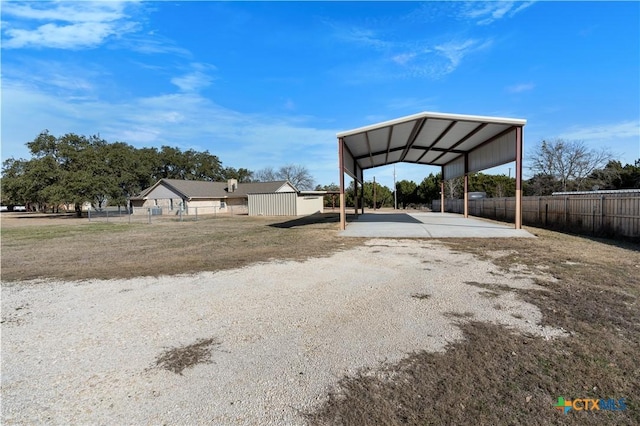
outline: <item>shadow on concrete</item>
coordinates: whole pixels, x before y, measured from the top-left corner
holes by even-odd
[[[356,221],[362,223],[412,223],[419,224],[423,222],[405,213],[379,213],[377,214],[369,214],[359,215]]]
[[[283,222],[268,225],[268,226],[277,228],[288,229],[292,228],[305,226],[318,224],[333,223],[339,223],[340,219],[339,213],[317,213],[310,215],[297,218]]]

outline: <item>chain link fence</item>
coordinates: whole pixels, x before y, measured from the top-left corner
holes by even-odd
[[[223,208],[213,205],[209,206],[190,207],[187,211],[180,209],[170,209],[166,207],[157,206],[147,207],[137,207],[129,209],[122,207],[109,207],[98,210],[96,209],[88,209],[87,214],[88,222],[115,223],[146,223],[151,224],[155,222],[166,221],[197,221],[204,218],[214,218],[218,216],[245,215],[249,213],[246,205],[228,205]]]

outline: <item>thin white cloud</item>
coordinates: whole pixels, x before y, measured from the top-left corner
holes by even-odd
[[[93,2],[89,1],[79,2],[12,2],[3,3],[3,10],[4,14],[24,19],[45,21],[86,22],[108,22],[120,20],[123,16],[126,2],[113,1],[107,2]]]
[[[450,34],[423,38],[406,37],[401,40],[397,39],[397,28],[383,18],[367,20],[367,25],[325,21],[326,25],[331,28],[334,37],[341,43],[348,43],[357,49],[368,49],[369,53],[362,62],[349,64],[349,77],[355,85],[365,81],[404,78],[428,78],[437,79],[453,72],[460,66],[465,58],[472,54],[493,46],[493,37],[474,37],[462,36],[453,29]],[[521,10],[521,3],[511,2],[496,2],[502,5],[497,7],[492,1],[479,7],[464,6],[464,14],[468,17],[481,18],[488,14],[497,18]],[[435,11],[459,14],[460,7],[454,3],[447,3],[445,7],[429,5],[421,5],[412,13],[402,18],[411,25],[433,18]]]
[[[489,1],[485,2],[467,2],[463,4],[461,15],[464,18],[476,21],[477,25],[488,25],[505,17],[510,18],[514,16],[518,13],[534,4],[535,1],[524,2],[514,1]]]
[[[329,183],[337,176],[335,161],[336,129],[321,128],[310,125],[312,118],[299,116],[243,113],[223,107],[195,92],[179,92],[156,96],[129,98],[113,101],[97,99],[73,99],[61,97],[55,92],[13,81],[3,82],[2,103],[13,107],[3,109],[2,143],[4,156],[24,157],[28,154],[24,144],[37,136],[37,132],[47,129],[56,135],[70,132],[87,135],[99,134],[108,141],[122,141],[138,147],[169,145],[185,149],[208,150],[219,157],[226,166],[243,167],[255,170],[268,166],[276,167],[296,160],[291,158],[314,158],[306,164],[318,182]]]
[[[640,120],[629,120],[616,123],[611,123],[592,126],[575,126],[558,135],[558,138],[564,139],[590,141],[616,141],[620,139],[635,139],[640,147]]]
[[[449,60],[451,69],[455,69],[459,64],[462,59],[466,56],[473,46],[478,43],[474,40],[466,40],[462,41],[453,41],[442,44],[434,47],[436,51]]]
[[[406,53],[398,54],[392,57],[392,61],[400,65],[406,65],[412,61],[412,60],[418,56],[419,55],[415,52],[408,52]]]
[[[59,61],[30,58],[16,61],[3,67],[2,83],[4,87],[18,84],[55,95],[62,99],[89,99],[96,96],[100,86],[95,82],[104,82],[110,79],[110,73],[106,71],[98,64],[76,64],[68,62],[63,63]]]
[[[378,49],[384,49],[390,47],[391,43],[381,38],[377,31],[370,28],[367,28],[355,26],[348,26],[330,23],[327,24],[333,27],[338,39],[344,42],[350,43],[366,47],[372,47]]]
[[[13,19],[3,21],[3,31],[4,35],[3,48],[11,49],[18,48],[43,48],[76,49],[96,47],[111,37],[119,37],[138,29],[138,24],[130,19],[125,10],[134,2],[114,2],[3,2],[3,14]]]
[[[518,84],[510,86],[505,89],[510,93],[514,93],[514,94],[526,92],[531,91],[536,87],[533,83],[520,83],[522,84]]]
[[[469,39],[465,40],[455,40],[435,46],[434,50],[447,59],[448,63],[443,71],[447,73],[453,72],[460,64],[464,58],[470,54],[487,48],[492,45],[492,41],[490,40],[481,41],[473,39]]]
[[[210,85],[214,78],[206,72],[210,70],[215,70],[214,66],[203,64],[195,63],[191,64],[192,70],[186,74],[181,76],[172,78],[171,83],[175,85],[183,92],[196,92]]]
[[[406,78],[421,78],[438,79],[453,72],[463,63],[464,59],[469,56],[490,48],[493,44],[493,39],[453,39],[447,42],[433,43],[426,41],[415,42],[413,47],[404,46],[399,43],[390,50],[403,52],[399,53],[390,52],[377,57],[355,67],[351,66],[348,74],[352,79],[351,84],[360,84],[364,81]]]
[[[125,39],[118,40],[119,46],[121,46],[132,51],[148,55],[157,54],[173,54],[188,58],[192,57],[191,52],[181,47],[177,46],[174,41],[153,32],[145,35],[131,34]]]

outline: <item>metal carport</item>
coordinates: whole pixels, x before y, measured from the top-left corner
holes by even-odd
[[[351,176],[355,182],[355,209],[357,214],[359,201],[358,192],[358,184],[363,185],[363,171],[375,167],[402,162],[440,166],[442,171],[443,181],[441,185],[441,211],[444,212],[444,181],[464,175],[464,217],[468,217],[468,174],[515,161],[516,195],[515,229],[521,229],[522,205],[521,201],[523,128],[527,121],[522,119],[427,112],[417,114],[375,124],[336,134],[338,138],[340,181],[340,229],[346,230],[345,181],[344,174]]]

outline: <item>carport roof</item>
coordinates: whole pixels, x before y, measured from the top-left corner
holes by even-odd
[[[344,146],[358,167],[347,166],[348,171],[354,172],[358,169],[362,170],[399,162],[441,166],[447,165],[465,154],[495,142],[500,145],[504,142],[515,140],[515,128],[526,125],[526,120],[510,118],[427,112],[420,113],[343,132],[336,135],[344,141]],[[492,155],[487,152],[482,156]]]

